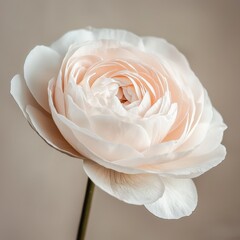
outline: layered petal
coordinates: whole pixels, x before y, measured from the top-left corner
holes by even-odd
[[[153,37],[142,37],[142,40],[144,45],[145,51],[146,51],[155,55],[159,56],[159,61],[162,61],[167,70],[173,74],[174,74],[175,78],[177,78],[181,79],[186,86],[190,86],[194,96],[196,100],[200,98],[201,97],[203,88],[199,80],[191,69],[187,60],[183,54],[174,46],[166,41],[165,39]]]
[[[223,137],[224,130],[227,128],[223,121],[221,116],[213,107],[212,119],[209,127],[208,128],[207,133],[202,141],[198,146],[191,150],[191,151],[186,157],[181,160],[170,163],[168,167],[170,167],[168,170],[170,175],[181,177],[186,177],[191,178],[196,177],[200,175],[214,167],[223,161],[226,155],[226,148],[221,144]],[[162,168],[166,170],[165,167]]]
[[[189,150],[194,149],[200,144],[201,144],[203,140],[207,138],[208,132],[211,128],[214,121],[213,116],[213,108],[207,93],[205,89],[204,94],[202,99],[202,103],[199,104],[201,105],[196,105],[197,109],[195,113],[195,118],[196,118],[195,122],[190,130],[186,139],[183,143],[179,146],[178,151],[185,151]]]
[[[24,68],[24,77],[26,81],[28,87],[30,91],[36,100],[46,111],[50,112],[48,101],[48,94],[47,90],[49,81],[53,78],[57,76],[60,66],[61,62],[61,58],[59,54],[51,48],[44,46],[37,46],[30,52],[25,61]]]
[[[75,151],[63,137],[57,128],[51,117],[45,110],[41,108],[33,97],[28,88],[24,79],[19,75],[15,75],[11,82],[11,93],[17,103],[22,111],[25,117],[28,121],[32,127],[43,139],[45,141],[51,146],[58,150],[67,154],[71,156],[80,157],[79,153]]]
[[[212,120],[207,134],[204,139],[192,152],[190,156],[200,156],[204,154],[209,153],[213,151],[219,146],[222,141],[223,137],[223,134],[227,127],[226,124],[224,124],[223,120],[220,114],[214,108],[212,110],[213,112],[212,116]]]
[[[166,219],[178,219],[185,216],[189,216],[193,212],[197,205],[197,199],[198,201],[197,193],[195,185],[191,179],[181,179],[165,178],[162,178],[165,188],[164,195],[155,202],[150,204],[146,204],[145,207],[153,214],[158,217]]]
[[[96,185],[109,194],[125,202],[133,204],[140,205],[154,202],[162,196],[164,191],[164,186],[159,176],[150,174],[126,174],[122,173],[109,169],[103,167],[97,164],[90,160],[84,160],[84,169],[86,173],[89,177]]]
[[[27,56],[24,66],[24,78],[19,75],[15,76],[11,83],[11,93],[34,130],[50,145],[60,151],[84,160],[84,169],[95,184],[112,196],[131,204],[143,205],[156,216],[169,219],[175,219],[190,215],[197,205],[197,193],[193,181],[188,179],[198,176],[220,163],[225,158],[226,150],[221,143],[224,131],[226,127],[221,116],[213,107],[206,91],[191,69],[185,57],[173,46],[163,39],[150,37],[140,37],[130,32],[123,30],[86,28],[67,33],[49,47],[37,46]]]
[[[139,49],[143,49],[143,46],[142,39],[138,36],[130,32],[124,30],[114,29],[95,29],[90,27],[88,28],[71,31],[62,36],[62,37],[51,45],[51,47],[57,51],[62,55],[64,56],[66,53],[70,45],[75,44],[80,44],[78,45],[84,44],[87,42],[95,40],[115,40],[120,42],[124,42],[130,44],[134,46],[139,47]]]
[[[197,156],[182,156],[182,158],[180,154],[180,158],[176,159],[176,157],[171,161],[164,162],[160,163],[156,163],[147,165],[147,164],[140,167],[139,168],[149,172],[162,174],[160,175],[165,176],[171,176],[181,178],[193,178],[199,176],[217,165],[223,161],[226,155],[226,149],[223,145],[219,145],[215,150],[203,155]]]
[[[29,105],[28,107],[27,105],[26,111],[32,124],[36,131],[42,138],[44,140],[51,146],[60,151],[74,157],[83,158],[64,138],[61,134],[53,121],[52,117],[48,114],[45,112],[41,111],[36,108]]]
[[[76,124],[57,112],[53,103],[53,99],[52,92],[54,84],[54,81],[51,81],[49,85],[49,103],[51,110],[53,119],[60,132],[71,146],[86,158],[91,159],[99,164],[103,166],[120,172],[131,173],[136,173],[143,172],[136,169],[123,167],[113,162],[117,160],[123,158],[139,157],[143,155],[142,154],[126,145],[120,144],[116,144],[108,142],[101,138],[97,135],[85,128],[82,128],[77,125]]]
[[[33,97],[28,88],[24,79],[21,75],[15,75],[11,81],[11,88],[10,92],[15,100],[22,111],[22,112],[27,120],[30,121],[30,120],[26,111],[26,106],[29,105],[33,106],[39,109],[41,108]]]
[[[150,140],[148,135],[144,128],[139,125],[132,123],[127,122],[113,116],[99,115],[98,116],[94,116],[90,118],[91,126],[92,130],[98,135],[110,142],[113,143],[119,144],[123,144],[131,147],[139,151],[141,151],[149,147],[150,145]]]

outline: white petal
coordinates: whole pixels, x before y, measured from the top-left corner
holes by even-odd
[[[91,29],[96,37],[97,40],[103,39],[114,40],[127,43],[139,48],[139,49],[143,49],[144,45],[143,47],[142,39],[138,36],[131,32],[125,30],[117,29],[110,29],[104,28],[106,29]]]
[[[225,159],[226,155],[226,148],[222,145],[221,145],[218,147],[213,151],[201,157],[201,156],[194,158],[195,161],[194,161],[196,165],[185,169],[181,169],[174,171],[174,176],[177,176],[191,178],[197,177],[201,175],[219,164]],[[189,161],[191,158],[192,157],[189,157]]]
[[[181,159],[176,159],[178,160],[158,164],[149,166],[144,166],[144,169],[147,170],[160,173],[163,176],[171,176],[181,178],[193,178],[199,176],[212,168],[216,166],[223,161],[226,155],[226,150],[224,146],[220,145],[213,151],[204,155],[196,156],[186,156]]]
[[[53,121],[50,115],[39,106],[36,101],[31,94],[24,80],[20,75],[16,75],[11,82],[11,93],[14,98],[22,111],[25,117],[29,122],[37,133],[50,145],[58,150],[68,154],[72,156],[80,156],[66,141],[62,136]]]
[[[36,100],[46,111],[50,112],[48,101],[48,95],[47,90],[50,79],[56,76],[60,67],[61,61],[61,57],[57,52],[50,48],[43,46],[37,46],[30,52],[26,59],[24,66],[24,77],[26,81],[28,87],[30,91]]]
[[[65,99],[66,109],[66,117],[70,120],[72,121],[77,125],[83,128],[90,129],[90,125],[88,117],[84,111],[74,102],[71,96],[67,95]]]
[[[51,48],[55,49],[58,52],[63,56],[65,56],[66,52],[67,52],[70,45],[75,44],[81,44],[85,42],[94,40],[94,36],[92,32],[87,29],[78,29],[80,30],[76,30],[65,33],[61,38],[54,42],[51,46]]]
[[[73,149],[71,145],[67,142],[66,141],[61,134],[53,121],[51,116],[45,112],[42,112],[37,109],[36,108],[31,106],[27,106],[26,111],[33,126],[38,134],[51,146],[58,150],[67,154],[71,156],[77,157],[81,157],[81,155]]]
[[[154,203],[145,205],[146,208],[153,214],[158,217],[166,219],[178,219],[185,216],[189,216],[193,212],[197,205],[197,193],[195,185],[191,179],[179,179],[165,178],[161,178],[165,186],[165,190],[163,196]]]
[[[199,145],[204,139],[204,138],[208,138],[208,132],[211,127],[210,125],[213,117],[213,108],[209,98],[205,89],[204,94],[204,105],[202,108],[200,105],[197,109],[196,115],[201,114],[201,116],[199,120],[188,135],[187,140],[179,147],[178,151],[187,151],[192,149]],[[197,116],[194,117],[197,118]]]
[[[61,38],[51,45],[52,48],[58,51],[61,55],[65,55],[70,45],[75,44],[81,44],[88,41],[105,39],[114,40],[127,43],[140,48],[141,49],[143,49],[143,46],[142,39],[136,35],[130,32],[124,30],[110,29],[99,29],[89,28],[87,29],[81,29],[69,32],[62,36]]]
[[[202,143],[197,146],[190,155],[191,156],[199,156],[204,154],[209,153],[215,150],[220,144],[223,138],[223,133],[224,131],[227,127],[224,123],[222,118],[220,114],[214,109],[213,110],[213,116],[211,124],[208,130],[208,132],[205,138],[202,142]]]
[[[169,154],[171,155],[174,151],[175,148],[177,144],[177,141],[170,141],[168,142],[164,142],[157,144],[153,145],[148,149],[144,152],[144,156],[149,159],[146,161],[145,162],[146,164],[149,163],[151,157],[157,158],[158,156],[160,162],[165,160],[165,162],[169,159],[165,156]],[[166,159],[161,159],[164,158]]]
[[[135,173],[144,172],[141,170],[131,168],[127,168],[123,166],[119,166],[113,162],[118,159],[136,156],[138,157],[143,155],[128,146],[120,144],[114,144],[110,142],[106,142],[105,140],[100,138],[85,128],[81,128],[65,117],[57,113],[52,100],[52,93],[53,81],[51,81],[49,87],[49,103],[51,108],[52,114],[53,119],[59,130],[64,137],[71,146],[88,159],[92,159],[99,164],[105,167],[113,169],[117,171],[134,174]]]
[[[179,164],[176,162],[171,162],[168,167],[176,165],[175,170],[170,170],[171,174],[175,176],[182,177],[192,177],[190,178],[196,177],[202,174],[223,161],[226,155],[226,150],[224,146],[220,144],[223,137],[223,133],[226,128],[226,126],[223,122],[221,115],[213,108],[213,116],[209,129],[208,127],[208,132],[205,137],[203,141],[194,149],[182,160],[180,160]]]
[[[173,125],[177,115],[177,106],[176,104],[172,104],[170,108],[168,113],[165,114],[167,115],[156,115],[145,119],[141,119],[138,121],[139,125],[140,125],[145,129],[149,136],[150,137],[152,146],[161,143],[161,142],[167,134]]]
[[[133,158],[128,158],[122,159],[115,161],[115,164],[129,168],[133,168],[140,171],[151,173],[158,173],[163,176],[167,176],[181,178],[191,178],[196,177],[200,175],[209,170],[217,165],[222,162],[226,155],[226,151],[225,147],[219,144],[219,138],[218,140],[218,144],[212,144],[212,146],[205,147],[205,152],[196,152],[200,154],[193,155],[195,151],[181,152],[174,152],[175,147],[177,142],[173,141],[153,146],[149,151],[144,152],[144,156],[137,157]],[[223,135],[218,133],[218,137],[221,137]],[[210,139],[212,134],[212,133],[210,132]],[[214,145],[215,149],[212,148]]]
[[[145,114],[144,117],[146,117],[146,118],[156,114],[158,113],[162,104],[163,100],[163,98],[159,98],[149,109]]]
[[[161,179],[158,175],[146,174],[126,174],[117,172],[103,167],[97,164],[90,160],[85,160],[83,165],[86,173],[93,182],[103,190],[113,196],[125,202],[132,204],[140,205],[154,202],[161,197],[164,191],[164,186]]]
[[[177,48],[169,43],[164,39],[153,37],[143,37],[142,40],[146,51],[152,53],[156,55],[158,55],[160,60],[163,59],[163,65],[172,73],[171,69],[174,69],[174,73],[176,74],[175,79],[177,78],[182,81],[189,86],[190,86],[192,91],[195,98],[195,99],[199,99],[201,97],[202,93],[202,86],[200,82],[194,73],[191,69],[187,60],[183,54],[179,52]]]
[[[30,121],[27,113],[26,112],[26,106],[29,105],[33,106],[37,108],[41,108],[33,97],[28,88],[25,81],[22,76],[18,75],[15,75],[11,81],[11,89],[10,91],[12,95],[22,111],[25,117],[28,121]]]
[[[106,159],[109,162],[113,162],[120,159],[130,157],[138,157],[142,155],[134,149],[129,146],[121,144],[116,144],[107,141],[101,138],[94,133],[84,128],[79,127],[65,117],[54,112],[53,114],[53,118],[55,122],[63,136],[67,139],[70,144],[82,154],[83,148],[84,148],[91,152],[102,159]],[[68,139],[68,130],[74,135],[74,139],[70,138]],[[64,129],[68,129],[66,133]]]
[[[62,87],[63,86],[62,79],[62,72],[60,71],[58,75],[57,79],[55,83],[54,96],[54,100],[55,106],[59,114],[65,115],[65,100],[64,93]],[[54,79],[53,79],[49,81],[54,81]]]
[[[147,133],[143,127],[137,124],[127,122],[117,118],[113,116],[101,115],[97,115],[99,116],[92,116],[90,119],[92,128],[95,133],[110,142],[118,144],[123,144],[140,151],[147,149],[150,145],[150,141],[149,137]]]

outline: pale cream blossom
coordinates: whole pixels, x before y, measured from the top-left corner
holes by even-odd
[[[48,144],[61,151],[75,157],[82,158],[85,172],[96,185],[111,195],[128,203],[139,205],[145,205],[148,210],[158,217],[172,219],[190,215],[197,205],[197,192],[192,179],[207,171],[221,162],[225,157],[226,152],[225,148],[221,143],[224,131],[226,127],[221,116],[213,107],[206,91],[191,69],[185,57],[173,46],[163,39],[151,37],[139,37],[129,32],[123,30],[103,29],[89,29],[70,31],[50,46],[37,46],[27,56],[24,66],[24,75],[16,75],[13,79],[11,85],[11,92],[32,127]]]

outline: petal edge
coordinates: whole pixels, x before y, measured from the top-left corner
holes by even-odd
[[[165,185],[165,191],[162,197],[155,202],[151,204],[145,205],[148,211],[149,211],[156,216],[160,218],[169,219],[178,219],[185,216],[189,216],[193,212],[197,205],[197,191],[195,185],[191,179],[181,179],[165,178],[161,178]]]
[[[147,203],[151,203],[155,201],[160,197],[161,197],[164,191],[164,186],[161,179],[158,175],[146,174],[128,174],[120,173],[110,169],[105,168],[97,164],[90,160],[84,160],[84,169],[86,173],[93,182],[104,191],[113,196],[125,202],[132,204],[138,205],[142,205]]]

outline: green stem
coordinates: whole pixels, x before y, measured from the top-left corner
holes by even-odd
[[[95,186],[93,182],[88,178],[87,186],[85,196],[84,203],[83,205],[81,217],[79,227],[78,229],[77,240],[84,240],[86,232],[91,206],[94,190],[94,186]]]

